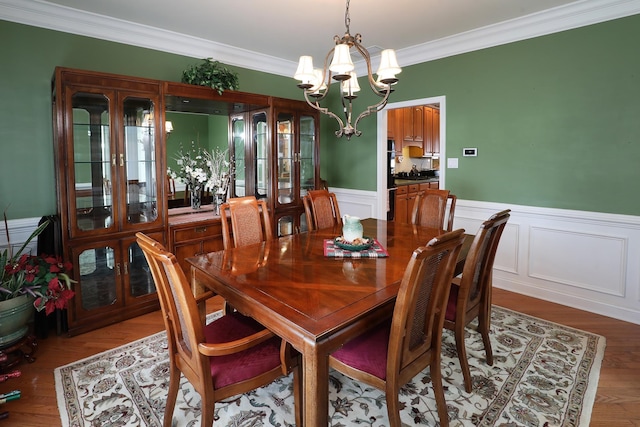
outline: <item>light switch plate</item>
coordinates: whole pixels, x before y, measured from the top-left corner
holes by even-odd
[[[458,158],[448,158],[447,161],[447,167],[451,169],[456,168],[458,168]]]

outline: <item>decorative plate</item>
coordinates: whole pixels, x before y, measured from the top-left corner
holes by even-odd
[[[360,251],[368,249],[374,244],[374,239],[373,239],[364,235],[362,239],[356,239],[356,243],[350,242],[345,241],[341,235],[340,237],[336,237],[334,241],[335,245],[345,250],[354,251]]]

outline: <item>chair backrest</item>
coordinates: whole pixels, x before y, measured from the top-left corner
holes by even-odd
[[[457,200],[457,196],[450,193],[448,196],[448,201],[446,211],[446,225],[447,223],[446,231],[453,231],[454,217],[456,204]]]
[[[172,199],[175,198],[176,192],[175,185],[175,181],[171,176],[167,175],[166,177],[167,181],[167,196]]]
[[[445,229],[445,220],[448,198],[449,194],[449,190],[439,189],[427,189],[417,195],[413,207],[410,223],[416,225],[434,228]]]
[[[142,233],[136,233],[137,242],[148,262],[158,293],[167,335],[171,363],[179,367],[185,377],[192,383],[205,385],[212,384],[209,358],[198,351],[198,344],[205,341],[203,326],[201,322],[198,308],[187,279],[173,254],[167,251],[161,244]]]
[[[247,196],[245,197],[231,198],[220,206],[220,212],[224,249],[229,249],[235,247],[239,247],[271,240],[273,238],[272,225],[266,202],[263,200],[258,200],[253,196]]]
[[[500,239],[507,222],[510,217],[510,209],[506,209],[491,216],[487,221],[483,222],[475,236],[471,246],[465,263],[458,293],[458,305],[460,309],[460,302],[474,306],[478,304],[480,300],[490,300],[491,277],[495,256]]]
[[[307,226],[310,231],[325,228],[331,227],[342,224],[341,216],[337,199],[335,194],[325,190],[311,190],[303,197]]]
[[[434,358],[439,358],[445,310],[455,266],[464,238],[464,229],[454,231],[446,233],[434,238],[425,246],[415,250],[406,268],[399,290],[394,309],[389,344],[387,374],[387,381],[395,377],[403,384],[424,368],[423,359],[426,353],[432,352]],[[401,378],[397,378],[399,372]]]

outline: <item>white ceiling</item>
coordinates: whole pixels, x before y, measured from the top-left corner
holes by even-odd
[[[332,45],[334,35],[342,36],[345,31],[345,0],[119,0],[0,0],[0,18],[18,22],[204,58],[209,57],[234,65],[247,66],[246,61],[263,62],[263,71],[292,75],[292,68],[300,55],[313,54],[316,66],[320,65]],[[397,49],[399,62],[404,65],[586,25],[640,12],[640,0],[357,0],[350,2],[350,33],[361,33],[364,47],[392,48]],[[261,69],[260,64],[250,68]]]

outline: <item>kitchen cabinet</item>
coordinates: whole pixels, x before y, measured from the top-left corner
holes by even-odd
[[[420,184],[410,184],[406,185],[397,186],[396,194],[395,209],[396,209],[394,219],[400,223],[409,223],[412,210],[414,205],[415,199],[419,191]]]
[[[403,146],[410,145],[416,145],[422,147],[424,140],[424,106],[414,106],[401,109],[403,118],[402,124]]]
[[[271,189],[268,201],[274,220],[274,230],[279,235],[290,234],[299,230],[306,230],[302,198],[310,190],[320,187],[318,151],[319,153],[319,113],[304,102],[278,99],[273,99],[273,127],[274,143],[272,148]]]
[[[402,144],[402,138],[401,138],[403,130],[402,131],[403,109],[392,109],[387,111],[387,139],[394,140],[396,143],[396,150],[401,152]]]
[[[439,109],[428,107],[424,108],[425,115],[424,126],[425,126],[424,135],[424,144],[423,146],[424,154],[431,156],[440,152],[440,136],[439,138],[440,114]]]
[[[430,108],[433,112],[432,125],[431,130],[432,152],[439,155],[440,151],[440,110],[437,108]]]
[[[421,192],[430,188],[439,188],[439,181],[428,181],[430,182],[415,183],[397,186],[395,202],[395,211],[394,220],[400,223],[410,223],[416,197]]]
[[[62,244],[64,258],[73,263],[74,289],[76,295],[68,311],[69,334],[83,332],[159,308],[155,287],[145,260],[135,241],[135,232],[142,231],[163,242],[164,230],[165,167],[163,145],[159,143],[162,117],[161,88],[157,81],[61,68],[56,68],[54,79],[54,126],[58,211],[63,225]]]

